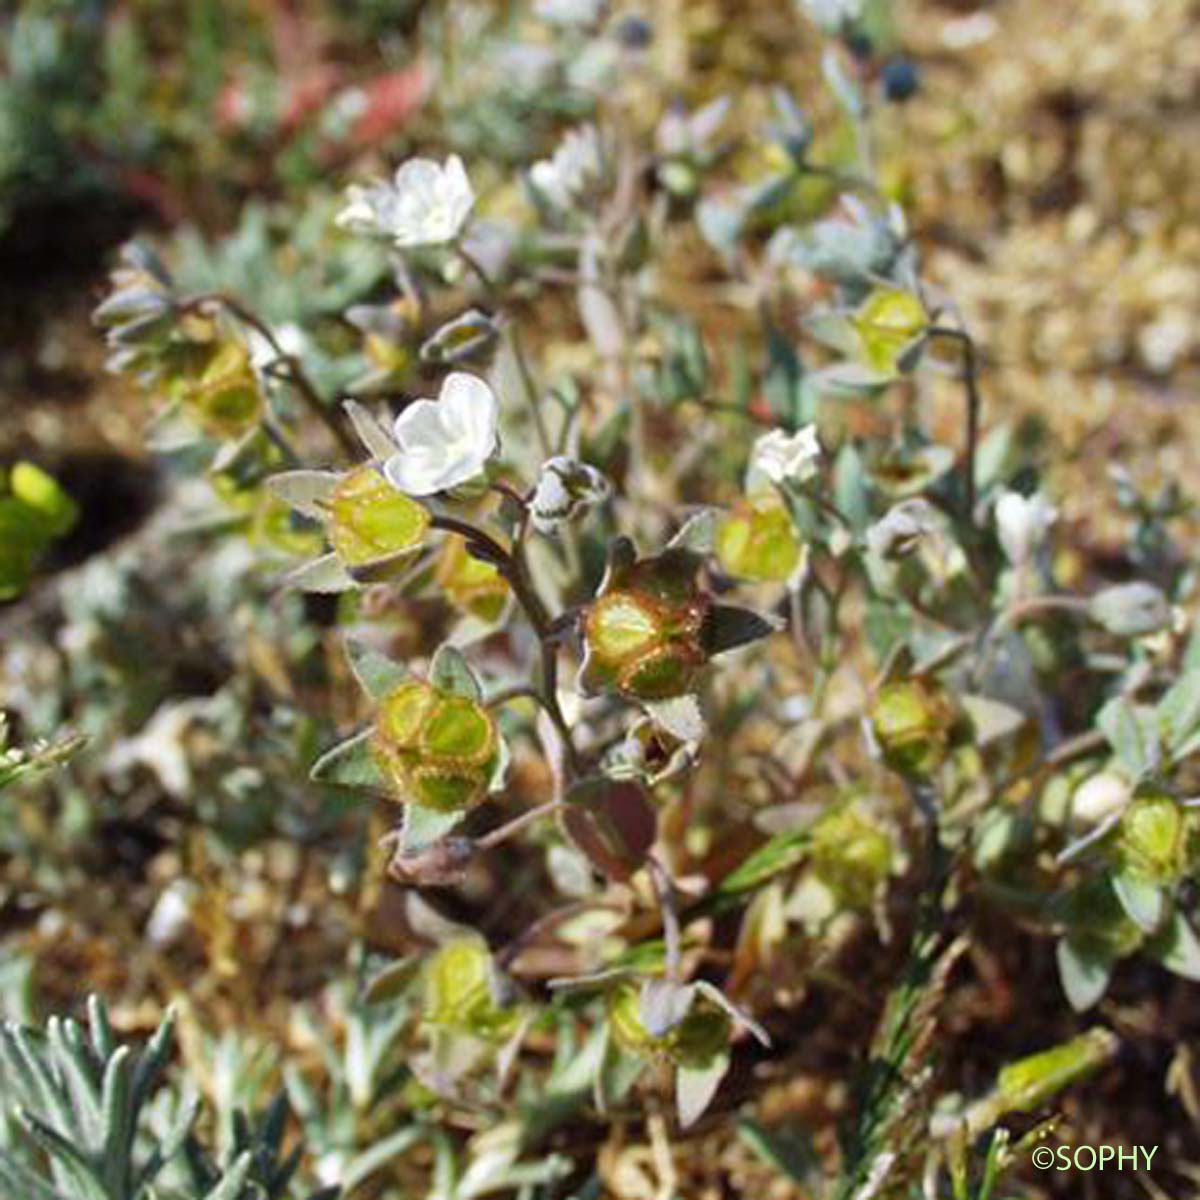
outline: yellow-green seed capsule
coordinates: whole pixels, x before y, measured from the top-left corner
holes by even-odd
[[[444,590],[452,603],[461,610],[489,623],[499,620],[508,604],[510,593],[508,585],[494,565],[474,558],[467,553],[465,541],[460,537],[450,537],[447,541],[436,571],[436,581]]]
[[[470,1034],[490,1042],[504,1042],[514,1033],[520,1020],[520,1006],[503,1002],[499,995],[499,982],[487,948],[481,939],[467,936],[445,943],[427,961],[424,976],[424,1018],[428,1024],[457,1032]]]
[[[202,429],[217,437],[231,439],[241,436],[259,422],[264,406],[264,399],[259,381],[250,363],[249,355],[245,348],[235,343],[227,343],[212,356],[198,379],[188,386],[185,395],[185,405]]]
[[[877,694],[869,712],[872,728],[885,762],[899,774],[925,778],[938,768],[945,759],[955,714],[945,696],[918,679],[887,683]]]
[[[890,375],[897,373],[903,352],[915,341],[928,326],[928,318],[919,299],[911,293],[900,289],[881,287],[871,292],[853,318],[866,363],[877,371]]]
[[[892,861],[891,843],[885,833],[859,813],[851,803],[845,803],[823,814],[813,826],[810,858],[815,874],[834,896],[842,907],[858,910],[869,909],[880,887],[888,878]]]
[[[430,516],[423,506],[390,486],[374,467],[362,467],[347,474],[334,492],[329,505],[328,532],[334,550],[345,565],[352,568],[407,554],[419,549],[429,528]]]
[[[784,582],[793,574],[800,562],[802,546],[790,515],[785,506],[773,497],[741,502],[721,520],[716,537],[716,553],[721,566],[732,575],[749,580],[768,582]]]
[[[679,1024],[663,1036],[655,1037],[646,1028],[641,1017],[641,988],[631,980],[620,984],[609,992],[607,1002],[608,1017],[612,1034],[618,1045],[639,1057],[664,1061],[683,1066],[700,1066],[708,1063],[729,1044],[732,1022],[727,1013],[702,995],[694,1000],[687,1014]]]
[[[398,686],[381,702],[372,743],[377,760],[403,800],[443,812],[461,811],[483,801],[499,756],[499,734],[491,713],[472,699],[440,692],[424,681],[408,680]]]
[[[1197,824],[1191,813],[1170,796],[1160,793],[1136,796],[1123,814],[1117,831],[1116,850],[1124,869],[1150,883],[1167,884],[1175,882],[1186,874],[1197,859]]]
[[[587,691],[611,690],[637,700],[662,700],[690,692],[708,657],[703,644],[703,628],[711,601],[695,584],[695,567],[688,555],[668,552],[655,558],[643,560],[614,571],[589,609],[584,622],[585,660],[580,681]]]

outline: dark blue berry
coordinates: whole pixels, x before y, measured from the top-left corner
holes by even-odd
[[[889,101],[904,102],[911,98],[917,91],[920,85],[920,75],[916,64],[908,57],[897,57],[889,61],[882,70],[882,81],[885,95]]]
[[[637,15],[629,15],[622,19],[616,29],[617,40],[628,49],[645,49],[653,40],[653,26],[644,18]]]

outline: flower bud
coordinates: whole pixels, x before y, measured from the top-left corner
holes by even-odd
[[[374,730],[373,747],[381,768],[406,801],[446,813],[466,810],[485,797],[499,758],[499,735],[493,716],[479,704],[466,697],[444,693],[423,681],[405,680],[382,701]]]
[[[695,557],[686,551],[670,550],[654,558],[612,565],[599,594],[586,613],[584,624],[585,658],[579,682],[586,692],[610,690],[637,700],[659,700],[687,694],[708,657],[703,642],[703,626],[712,601],[695,583]]]
[[[935,771],[946,758],[954,714],[946,697],[921,680],[893,681],[884,685],[876,696],[869,713],[873,733],[887,765],[902,775],[925,777]]]
[[[1089,777],[1075,790],[1071,802],[1071,816],[1073,821],[1084,827],[1091,828],[1099,825],[1121,811],[1128,802],[1132,792],[1130,785],[1122,776],[1112,771],[1102,771]]]
[[[587,510],[605,501],[611,493],[611,485],[602,473],[588,464],[565,456],[555,456],[546,461],[540,472],[536,488],[530,503],[530,511],[535,528],[544,533],[554,532],[563,523],[577,517]]]
[[[423,506],[389,485],[375,468],[367,466],[352,471],[338,485],[329,503],[328,531],[332,547],[347,568],[359,567],[413,552],[421,546],[429,526],[430,516]]]
[[[1058,518],[1057,510],[1040,494],[1027,497],[1013,491],[1006,491],[997,500],[994,510],[998,537],[1005,554],[1011,563],[1018,566],[1028,561],[1044,542],[1051,527]]]
[[[785,506],[767,494],[741,503],[720,521],[716,536],[716,553],[721,566],[732,575],[743,579],[767,582],[786,582],[800,563],[802,546],[790,515]]]

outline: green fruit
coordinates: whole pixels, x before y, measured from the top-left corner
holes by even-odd
[[[411,553],[421,547],[431,519],[423,506],[390,486],[377,471],[370,467],[362,467],[348,474],[338,486],[331,499],[328,529],[331,544],[343,563],[351,568]]]
[[[407,680],[391,692],[380,704],[372,744],[378,763],[404,800],[443,812],[457,812],[474,806],[485,797],[499,758],[499,734],[492,715],[472,699],[444,693],[421,681]]]

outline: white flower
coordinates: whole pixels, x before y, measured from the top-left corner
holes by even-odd
[[[552,157],[535,163],[530,171],[530,181],[552,206],[561,210],[569,210],[595,190],[603,178],[605,166],[603,150],[598,132],[594,126],[589,125],[579,129],[568,131]]]
[[[605,9],[607,0],[538,0],[534,7],[535,15],[542,20],[552,24],[589,26],[598,23]]]
[[[1058,511],[1039,493],[1029,498],[1015,492],[1005,491],[995,503],[995,516],[999,540],[1006,556],[1013,565],[1020,565],[1028,561],[1044,541],[1049,530],[1058,517]]]
[[[839,34],[844,26],[861,18],[863,13],[863,0],[803,0],[804,5],[813,21],[824,31],[831,34]]]
[[[747,475],[747,491],[754,491],[766,484],[804,483],[817,473],[817,462],[821,453],[816,427],[810,424],[790,435],[781,430],[774,430],[758,439],[754,446]]]
[[[541,532],[550,533],[556,530],[560,524],[605,501],[611,493],[611,484],[600,471],[588,464],[565,456],[555,456],[545,462],[540,473],[535,491],[530,503],[530,510],[535,527]]]
[[[413,496],[425,496],[454,488],[479,475],[498,448],[498,400],[489,385],[477,376],[455,371],[445,378],[437,400],[421,399],[408,406],[395,421],[394,432],[399,451],[384,463],[384,473],[389,482],[400,491]]]
[[[337,225],[350,231],[389,237],[398,248],[441,244],[453,241],[461,231],[474,205],[475,196],[461,159],[452,154],[442,166],[432,160],[421,158],[412,159],[399,166],[392,183],[378,182],[367,187],[351,186],[347,192],[347,202],[336,218]]]

